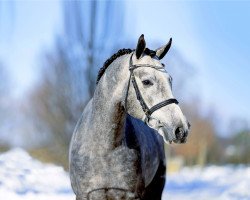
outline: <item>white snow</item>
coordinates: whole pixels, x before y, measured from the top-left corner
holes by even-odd
[[[71,188],[68,173],[64,171],[62,167],[42,163],[30,157],[28,153],[21,149],[15,149],[0,155],[0,199],[15,200],[75,200],[75,196]],[[167,175],[167,182],[162,199],[173,200],[192,200],[196,199],[203,200],[250,200],[250,167],[242,166],[232,167],[234,166],[209,166],[202,169],[198,167],[190,168],[183,168],[180,172]]]
[[[30,157],[28,153],[21,149],[14,149],[6,153],[0,155],[0,199],[13,200],[75,200],[73,192],[72,192],[68,175],[63,169],[62,167],[54,166],[55,165],[44,164]]]
[[[190,168],[183,168],[180,172],[173,174],[169,174],[167,177],[167,184],[164,193],[164,199],[172,200],[187,199],[191,199],[210,200],[214,199],[223,200],[250,200],[250,167],[238,166],[209,166],[202,169],[198,167]]]

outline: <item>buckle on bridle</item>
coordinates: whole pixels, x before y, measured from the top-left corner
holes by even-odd
[[[146,116],[149,117],[150,117],[150,110],[146,108],[145,107],[145,111],[144,111]]]

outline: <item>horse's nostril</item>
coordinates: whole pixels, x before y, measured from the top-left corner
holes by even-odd
[[[183,128],[178,127],[175,131],[176,139],[178,139],[178,140],[182,139],[184,135],[184,131]]]
[[[188,129],[190,129],[191,125],[188,121]]]

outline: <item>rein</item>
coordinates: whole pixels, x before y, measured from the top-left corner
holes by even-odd
[[[152,113],[161,108],[168,105],[173,103],[178,104],[178,102],[175,98],[171,98],[163,101],[155,105],[150,108],[147,105],[140,91],[134,75],[134,70],[140,67],[149,67],[157,70],[161,70],[164,69],[164,66],[160,67],[158,67],[151,65],[146,64],[140,65],[133,65],[132,59],[133,53],[132,54],[130,57],[129,65],[130,75],[127,90],[125,100],[125,109],[127,112],[127,103],[128,93],[130,86],[130,80],[131,80],[136,93],[137,100],[139,101],[142,108],[146,116],[145,120],[143,121],[145,122],[151,118]]]

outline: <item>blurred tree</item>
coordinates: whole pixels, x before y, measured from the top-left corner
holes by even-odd
[[[100,66],[110,54],[111,50],[117,49],[120,41],[121,44],[123,21],[123,6],[121,2],[110,2],[87,1],[85,2],[64,2],[64,32],[65,34],[63,39],[64,47],[67,48],[66,55],[68,59],[67,60],[72,69],[75,73],[74,76],[81,80],[85,78],[84,82],[87,89],[88,94],[81,84],[81,86],[84,90],[83,98],[77,94],[82,99],[87,97],[87,99],[92,96],[95,86],[96,73]],[[85,69],[81,73],[79,69]],[[74,66],[78,64],[80,66]]]
[[[41,74],[41,80],[38,86],[31,93],[31,102],[34,108],[33,119],[37,128],[41,133],[46,134],[48,139],[45,148],[50,151],[53,160],[67,167],[67,158],[69,142],[75,125],[86,103],[92,95],[94,90],[97,71],[108,56],[112,53],[110,52],[119,46],[123,24],[123,12],[121,2],[107,1],[108,2],[96,1],[68,1],[63,2],[64,18],[64,34],[57,37],[55,48],[52,52],[47,52],[43,60],[43,66]],[[42,147],[40,152],[46,151]]]
[[[0,87],[0,139],[0,151],[6,150],[8,147],[8,146],[3,139],[5,134],[4,132],[6,125],[6,123],[9,118],[8,110],[9,106],[9,80],[8,75],[5,68],[4,69],[4,65],[0,62],[0,78],[1,82]]]
[[[5,107],[2,105],[4,105],[6,101],[6,97],[5,95],[7,94],[8,90],[8,76],[3,64],[2,63],[1,61],[0,63],[0,78],[1,82],[0,87],[0,103],[1,107]]]
[[[10,97],[10,81],[9,76],[4,65],[1,61],[5,61],[3,60],[5,59],[1,58],[0,63],[0,115],[0,151],[4,151],[8,149],[9,149],[9,144],[6,143],[6,138],[7,132],[6,134],[7,121],[11,119],[10,115],[11,109],[13,106],[11,108]],[[1,34],[0,41],[0,49],[1,47],[1,43],[4,42],[9,41],[11,37],[14,27],[15,10],[14,7],[15,3],[12,1],[0,1],[0,36]]]
[[[230,142],[227,147],[225,152],[226,160],[228,163],[241,164],[249,164],[250,162],[250,130],[248,129],[243,129],[239,131],[233,134],[234,135],[230,138]]]

